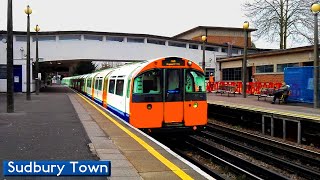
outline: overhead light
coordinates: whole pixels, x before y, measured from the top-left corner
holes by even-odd
[[[62,63],[60,62],[56,63],[60,65]]]

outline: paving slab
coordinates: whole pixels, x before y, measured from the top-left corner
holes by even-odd
[[[0,94],[0,161],[7,160],[98,160],[98,158],[90,152],[88,145],[91,142],[86,133],[75,110],[67,95],[74,92],[64,87],[58,86],[49,87],[45,92],[40,92],[40,95],[31,94],[31,101],[26,101],[26,94],[18,93],[14,95],[15,113],[6,113],[6,94]],[[46,177],[42,176],[32,177],[23,176],[15,177],[4,177],[0,170],[0,179],[56,179],[56,177]],[[106,177],[62,177],[58,179],[106,179]],[[0,162],[0,169],[2,169],[2,162]]]
[[[107,179],[180,179],[179,176],[152,154],[144,147],[133,138],[117,126],[109,119],[103,115],[79,95],[72,95],[72,99],[76,99],[103,131],[109,138],[110,142],[114,143],[116,149],[112,149],[111,147],[103,147],[104,145],[96,149],[95,150],[100,158],[105,159],[112,158],[112,168],[122,168],[137,171],[140,177],[135,177],[131,176],[126,178],[125,175],[120,175],[116,177],[112,176]],[[197,167],[187,165],[166,151],[167,148],[160,146],[145,135],[131,128],[122,121],[118,119],[111,114],[106,112],[111,118],[121,124],[122,126],[142,140],[155,150],[158,150],[163,157],[172,162],[181,169],[186,172],[195,179],[213,179],[212,177],[206,176],[207,178],[202,174],[194,170]],[[105,141],[100,139],[97,142]],[[92,140],[94,145],[96,140]],[[98,108],[102,109],[104,108],[100,107]],[[118,171],[122,173],[122,170]]]

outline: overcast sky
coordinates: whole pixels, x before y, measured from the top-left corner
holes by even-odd
[[[26,31],[26,15],[24,12],[25,7],[29,4],[33,11],[31,18],[31,22],[32,32],[35,25],[39,24],[41,31],[85,30],[111,32],[136,33],[166,36],[170,37],[197,26],[201,26],[242,27],[243,22],[247,20],[241,6],[246,0],[146,0],[13,0],[13,22],[14,30],[19,31]],[[0,0],[0,30],[6,30],[7,16],[7,0]],[[257,41],[253,39],[258,48],[278,48],[277,43],[268,43],[263,40]],[[249,28],[255,28],[251,24]]]

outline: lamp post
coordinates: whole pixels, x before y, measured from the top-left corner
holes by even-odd
[[[319,106],[319,62],[318,43],[318,14],[320,11],[320,4],[318,3],[314,3],[311,7],[311,11],[313,12],[314,16],[314,108],[319,108],[320,104]]]
[[[203,42],[203,55],[202,64],[202,68],[204,72],[205,73],[206,73],[205,70],[205,52],[206,46],[205,48],[205,43],[207,39],[207,37],[206,36],[202,36],[201,38]]]
[[[27,61],[26,65],[27,69],[27,87],[26,98],[27,100],[31,100],[30,85],[30,15],[32,12],[32,10],[29,5],[28,5],[26,9],[25,8],[25,12],[27,15]]]
[[[249,22],[247,21],[245,21],[243,25],[244,33],[245,34],[244,39],[244,55],[242,65],[242,94],[243,98],[246,98],[246,92],[247,86],[246,88],[247,78],[247,54],[248,38],[248,34]]]
[[[13,94],[14,90],[13,85],[14,87],[13,80],[13,29],[12,10],[12,0],[8,0],[7,11],[7,113],[13,113],[14,111],[14,99]]]
[[[39,73],[39,59],[38,54],[39,56],[38,51],[38,33],[40,30],[39,26],[37,24],[36,27],[34,29],[36,32],[36,62],[35,66],[37,79],[36,77],[36,95],[39,95],[40,84]]]

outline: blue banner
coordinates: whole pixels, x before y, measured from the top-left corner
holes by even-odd
[[[63,176],[111,176],[111,161],[18,161],[14,161],[3,161],[3,174],[6,176]]]

